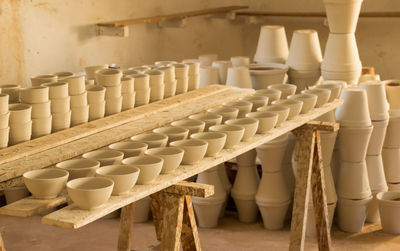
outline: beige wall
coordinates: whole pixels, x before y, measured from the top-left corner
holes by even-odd
[[[150,63],[156,60],[191,58],[203,53],[218,53],[222,59],[234,55],[253,55],[258,37],[259,25],[248,25],[242,17],[232,22],[222,19],[206,19],[202,17],[188,19],[186,26],[182,28],[159,28],[154,24],[130,25],[130,36],[126,38],[118,37],[96,37],[93,24],[97,22],[126,19],[132,17],[143,17],[225,5],[248,4],[253,10],[284,11],[323,11],[322,0],[230,0],[167,0],[67,0],[0,0],[0,84],[9,84],[18,83],[24,85],[28,82],[29,76],[60,71],[80,71],[87,65],[105,63],[117,63],[123,67]],[[396,71],[400,62],[400,51],[398,47],[400,43],[400,19],[362,19],[357,30],[361,57],[364,65],[374,65],[384,78],[400,77]],[[266,23],[282,24],[286,26],[289,42],[293,29],[304,28],[313,28],[319,31],[322,47],[324,47],[328,32],[327,27],[323,26],[323,19],[313,19],[266,18],[262,20]],[[400,11],[400,1],[390,0],[366,0],[363,9],[370,11]]]

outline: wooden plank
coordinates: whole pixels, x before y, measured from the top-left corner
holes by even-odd
[[[327,251],[332,250],[329,222],[328,219],[328,211],[325,190],[325,182],[323,164],[322,153],[320,139],[320,135],[319,131],[315,131],[316,138],[316,142],[314,150],[314,154],[312,170],[311,179],[313,204],[314,208],[315,215],[315,219],[319,250],[325,250]]]
[[[163,222],[162,226],[161,237],[161,251],[180,251],[180,240],[182,228],[184,206],[185,196],[174,194],[167,193],[163,193],[161,202]]]
[[[132,136],[166,124],[168,123],[221,104],[229,100],[235,100],[241,97],[251,94],[253,90],[248,89],[228,88],[215,88],[212,86],[200,89],[171,98],[171,100],[166,99],[165,102],[156,102],[142,108],[146,110],[141,118],[88,136],[71,142],[62,144],[50,149],[9,162],[0,165],[0,191],[7,187],[2,182],[20,176],[25,172],[30,170],[44,168],[55,164],[61,161],[75,157],[89,151],[103,147],[115,142],[126,139]],[[131,111],[136,111],[136,108]],[[155,114],[154,110],[158,111]]]
[[[120,229],[118,241],[118,251],[131,251],[132,235],[133,231],[134,215],[134,203],[131,203],[121,209],[120,224]]]
[[[150,195],[151,200],[151,204],[152,216],[155,228],[157,240],[160,241],[161,239],[162,218],[161,205],[161,197],[163,192],[161,191]]]
[[[238,16],[255,16],[276,17],[307,17],[326,18],[326,13],[324,12],[274,12],[254,11],[237,11],[236,14]],[[396,18],[400,17],[400,12],[361,12],[359,16],[361,18]]]
[[[294,198],[292,215],[289,251],[304,251],[305,236],[308,207],[308,191],[310,188],[311,172],[313,161],[315,138],[313,129],[307,126],[304,126],[293,131],[296,137],[296,142],[293,159],[296,166],[296,175],[295,173],[296,180]]]
[[[190,17],[213,14],[222,13],[248,8],[248,6],[224,6],[226,7],[221,7],[198,10],[185,12],[166,15],[155,16],[151,17],[143,18],[132,19],[117,21],[98,23],[97,26],[117,27],[135,24],[153,23],[166,21],[177,20],[181,20]]]
[[[200,251],[201,249],[198,231],[195,218],[193,207],[191,199],[191,196],[185,196],[185,201],[183,215],[182,232],[181,236],[182,250],[185,251],[194,251],[192,250]]]
[[[31,196],[17,201],[7,205],[0,208],[0,214],[5,215],[23,217],[27,217],[43,213],[55,208],[63,204],[67,203],[68,197],[65,189],[58,198],[44,200],[36,199]]]
[[[340,126],[339,123],[326,122],[316,121],[311,121],[309,122],[305,125],[312,128],[310,129],[321,131],[330,132],[334,132],[338,131]]]
[[[6,251],[5,247],[1,233],[0,231],[0,251]]]
[[[197,183],[184,181],[182,181],[178,183],[163,190],[165,192],[182,195],[187,195],[206,198],[207,197],[212,196],[214,193],[214,187],[213,185]]]
[[[225,149],[220,152],[218,156],[212,157],[207,157],[198,163],[193,165],[182,165],[169,174],[161,174],[152,184],[144,185],[136,185],[128,194],[120,196],[112,196],[109,201],[100,208],[91,211],[85,210],[81,210],[74,204],[68,206],[43,217],[41,221],[45,224],[68,228],[78,228],[90,223],[116,210],[133,202],[160,191],[168,187],[219,164],[229,160],[260,145],[268,142],[303,125],[330,111],[342,104],[342,100],[337,100],[332,103],[327,104],[323,107],[314,109],[311,113],[299,116],[293,120],[284,122],[280,127],[272,129],[269,133],[262,135],[258,134],[246,142],[241,142],[232,149]]]

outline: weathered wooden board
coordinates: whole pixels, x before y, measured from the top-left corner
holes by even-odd
[[[132,136],[166,124],[193,114],[221,104],[228,101],[237,99],[244,96],[251,94],[254,90],[246,89],[239,89],[227,87],[212,86],[200,89],[168,99],[150,104],[146,106],[136,108],[131,110],[130,116],[134,116],[135,111],[140,110],[139,118],[127,123],[122,124],[76,140],[66,143],[61,139],[64,143],[52,148],[29,155],[17,159],[0,165],[0,191],[9,186],[8,180],[21,176],[26,171],[47,167],[55,164],[61,161],[75,157],[87,152],[106,146],[112,143],[126,139]],[[105,122],[109,118],[113,120],[112,116],[104,118]],[[46,141],[40,144],[47,145]],[[57,133],[52,136],[57,137]],[[125,115],[125,112],[120,113]]]
[[[107,214],[138,200],[157,192],[199,173],[257,147],[299,127],[334,109],[340,105],[343,101],[337,100],[332,103],[328,104],[323,107],[315,109],[308,114],[302,115],[293,120],[285,122],[279,127],[273,129],[268,133],[262,135],[258,134],[246,142],[241,142],[232,149],[227,149],[220,152],[218,156],[205,158],[197,164],[191,165],[183,165],[169,174],[160,175],[152,184],[135,186],[128,195],[118,196],[112,196],[109,201],[100,208],[91,211],[79,209],[75,204],[70,205],[57,211],[43,217],[41,221],[45,224],[68,228],[78,228],[90,223],[106,215]]]

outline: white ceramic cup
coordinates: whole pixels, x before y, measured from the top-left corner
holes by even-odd
[[[81,94],[75,95],[71,95],[70,98],[70,104],[71,108],[77,107],[81,107],[86,105],[88,104],[87,97],[87,92],[85,91]]]
[[[46,83],[41,85],[43,86],[47,86],[49,89],[49,98],[52,99],[64,98],[68,97],[69,94],[68,89],[68,83],[66,82],[57,82],[53,83]]]
[[[37,138],[42,136],[47,135],[51,133],[52,125],[52,116],[50,115],[49,117],[45,118],[40,118],[32,119],[32,138]]]
[[[122,71],[118,69],[104,69],[96,71],[96,82],[101,85],[107,87],[111,86],[120,85],[120,81],[122,76]]]
[[[131,77],[124,77],[122,78],[121,79],[121,92],[122,94],[126,93],[130,93],[134,92],[134,79]]]
[[[53,113],[52,116],[52,133],[69,128],[70,128],[71,124],[71,115],[72,113],[70,109],[69,111],[62,113]]]
[[[105,116],[105,106],[106,102],[107,101],[103,100],[95,103],[90,103],[89,106],[89,121],[90,121],[102,118]]]
[[[51,112],[52,114],[61,113],[65,113],[69,111],[70,111],[70,96],[65,97],[67,98],[56,99],[52,99],[50,103],[51,107]]]
[[[117,98],[112,98],[106,99],[105,108],[105,116],[107,116],[121,112],[122,107],[123,97],[121,96]]]
[[[135,104],[136,93],[134,92],[132,93],[124,93],[122,97],[122,111],[123,111],[134,108]]]
[[[39,103],[31,104],[32,108],[31,116],[33,119],[36,118],[46,118],[50,116],[51,114],[51,100],[48,101],[43,103]]]
[[[31,121],[31,116],[32,106],[28,104],[16,103],[18,104],[10,104],[9,106],[10,116],[9,121],[10,125],[11,123],[15,124],[16,123],[22,123],[20,124],[29,123],[27,122]]]
[[[40,103],[47,102],[49,99],[49,88],[46,86],[37,86],[35,87],[25,88],[21,88],[20,91],[20,99],[22,103],[29,103],[27,104]]]
[[[105,94],[105,99],[110,99],[117,98],[121,96],[121,84],[118,85],[106,87]]]
[[[85,81],[85,77],[83,76],[73,76],[75,77],[70,77],[63,80],[63,82],[67,82],[68,83],[68,87],[69,95],[77,95],[81,94],[86,91]]]
[[[89,104],[96,103],[100,103],[104,101],[105,99],[106,88],[102,86],[98,85],[96,85],[88,88],[87,89],[87,100]]]
[[[149,80],[150,82],[150,76],[147,74],[135,74],[130,76],[134,79],[134,87],[135,91],[146,89],[149,89],[150,87]]]
[[[89,105],[85,105],[87,106],[73,107],[71,109],[71,126],[75,126],[80,124],[88,122],[89,118]]]

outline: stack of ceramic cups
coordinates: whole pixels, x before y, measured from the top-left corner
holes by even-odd
[[[367,95],[365,89],[355,88],[347,88],[342,91],[340,98],[344,101],[343,105],[339,106],[336,111],[336,118],[341,126],[338,136],[338,148],[340,156],[340,167],[338,173],[336,188],[338,195],[338,222],[341,229],[347,232],[360,232],[366,219],[367,207],[372,198],[367,169],[366,156],[368,146],[373,128],[370,116]]]
[[[218,173],[217,166],[198,174],[196,182],[198,183],[209,184],[214,186],[214,195],[206,198],[196,197],[192,197],[193,206],[196,214],[199,227],[212,228],[218,226],[218,220],[226,198],[226,193],[223,186]]]
[[[297,90],[298,94],[301,90],[307,89],[310,85],[311,86],[315,85],[318,81],[321,75],[320,68],[322,60],[322,55],[317,31],[313,30],[294,30],[292,38],[288,58],[286,63],[289,67],[289,71],[288,73],[289,79],[289,83],[297,85]]]
[[[32,108],[31,110],[32,126],[32,138],[37,138],[51,133],[52,126],[51,103],[49,99],[49,87],[45,86],[39,86],[35,87],[27,88],[20,89],[20,98],[21,102],[26,104],[30,104]]]
[[[250,59],[249,57],[241,56],[233,56],[235,57],[231,57],[230,60],[233,67],[239,67],[241,66],[248,67],[250,63]]]
[[[145,72],[145,73],[149,75],[150,98],[150,102],[153,102],[161,100],[164,98],[164,91],[165,87],[164,80],[164,72],[159,70],[149,70]]]
[[[71,118],[71,126],[75,126],[84,123],[88,122],[89,118],[89,106],[87,100],[87,93],[85,84],[85,80],[84,76],[76,76],[64,79],[64,81],[68,83],[68,90],[70,98]]]
[[[231,191],[231,195],[234,200],[238,213],[239,221],[246,223],[252,223],[257,220],[258,212],[258,208],[255,199],[256,194],[259,182],[259,178],[256,167],[255,162],[257,154],[254,149],[236,157],[238,170],[235,180],[234,184]]]
[[[344,0],[324,0],[324,3],[328,20],[330,32],[325,50],[324,58],[321,67],[323,78],[327,80],[344,80],[350,85],[354,85],[358,83],[358,80],[361,74],[361,62],[359,56],[356,40],[354,33],[356,28],[361,6],[362,0],[354,0],[350,1]]]
[[[32,106],[28,104],[18,103],[10,104],[9,107],[10,114],[9,119],[9,145],[13,145],[27,141],[31,139],[32,131],[32,122],[31,118]]]
[[[220,84],[219,68],[218,68],[214,66],[200,66],[199,73],[200,78],[199,82],[199,86],[200,88],[204,87],[208,85],[213,85]]]
[[[284,64],[286,61],[289,53],[285,29],[283,26],[273,25],[266,25],[261,27],[256,52],[253,60],[259,64],[270,63],[279,63]]]
[[[58,77],[55,75],[49,74],[47,75],[40,75],[32,77],[31,78],[31,83],[32,87],[40,86],[41,84],[46,83],[53,83],[58,81]]]
[[[10,116],[9,107],[8,102],[9,104],[9,95],[7,94],[1,93],[0,96],[0,148],[4,148],[8,146],[10,128],[9,127],[9,120]]]
[[[188,77],[189,65],[180,63],[179,64],[175,64],[173,65],[175,68],[175,77],[177,82],[176,85],[176,94],[180,94],[185,93],[188,91]]]
[[[105,96],[106,88],[102,86],[98,85],[88,85],[86,86],[88,105],[89,103],[89,121],[90,121],[102,118],[105,116],[105,107],[106,103],[105,100]]]
[[[188,65],[189,69],[188,70],[188,91],[191,91],[199,88],[200,80],[200,72],[199,74],[200,67],[200,63],[199,61],[187,60],[183,60],[182,62]]]
[[[244,88],[252,88],[252,82],[250,76],[249,69],[246,67],[229,67],[228,69],[227,76],[226,85],[235,87]]]
[[[92,81],[96,81],[96,72],[103,69],[107,69],[109,67],[108,64],[103,64],[105,65],[101,65],[89,66],[85,67],[86,79],[87,80]]]
[[[150,79],[148,74],[133,74],[135,75],[130,75],[134,80],[134,90],[136,94],[135,101],[135,107],[148,104],[150,101],[150,93],[151,91],[149,83],[149,79]]]
[[[389,122],[385,139],[382,152],[383,161],[386,179],[390,191],[400,191],[400,169],[399,165],[400,161],[400,104],[399,96],[400,90],[400,80],[389,80],[384,82],[386,90],[387,99],[390,105],[390,115]]]
[[[123,99],[121,93],[121,83],[122,71],[115,69],[104,69],[96,72],[96,83],[104,87],[105,87],[105,116],[115,114],[121,112],[122,106],[122,101]]]
[[[291,200],[291,196],[289,191],[285,182],[285,178],[282,171],[282,163],[285,153],[288,141],[288,136],[286,134],[268,143],[262,145],[256,148],[258,158],[260,159],[263,171],[261,179],[255,198],[263,219],[264,227],[270,230],[277,230],[282,228],[288,211]]]
[[[136,94],[134,90],[134,79],[131,77],[124,77],[122,78],[121,79],[121,86],[122,104],[122,108],[121,110],[123,111],[134,108],[135,102]]]
[[[218,55],[216,54],[202,54],[204,55],[200,55],[199,54],[198,59],[200,63],[200,66],[211,66],[213,61],[219,60],[218,59]]]
[[[212,63],[212,67],[214,67],[218,69],[219,84],[225,85],[227,80],[227,76],[228,68],[231,67],[232,67],[232,65],[231,61],[225,60],[217,60]]]
[[[71,121],[71,113],[69,92],[68,83],[66,82],[58,82],[52,83],[43,84],[43,86],[47,86],[49,89],[49,96],[50,102],[49,102],[52,119],[52,132],[56,132],[70,127]],[[34,114],[34,107],[32,110],[32,117]],[[47,105],[45,108],[48,109]]]
[[[369,181],[373,197],[373,201],[369,205],[367,217],[366,221],[369,222],[374,223],[379,221],[379,216],[378,203],[375,196],[380,192],[384,192],[388,191],[388,187],[386,181],[383,162],[381,153],[385,138],[387,128],[389,121],[389,107],[387,102],[384,84],[379,81],[369,82],[361,83],[360,87],[366,90],[368,100],[370,116],[372,121],[373,129],[369,144],[367,151],[366,163],[367,163]]]
[[[166,66],[161,66],[156,69],[164,72],[164,98],[167,98],[175,96],[177,87],[177,81],[175,77],[175,68],[173,65],[170,65]]]
[[[9,96],[9,103],[18,103],[19,101],[19,92],[20,86],[18,85],[2,85],[1,87],[0,85],[1,91],[1,93],[8,94]]]

